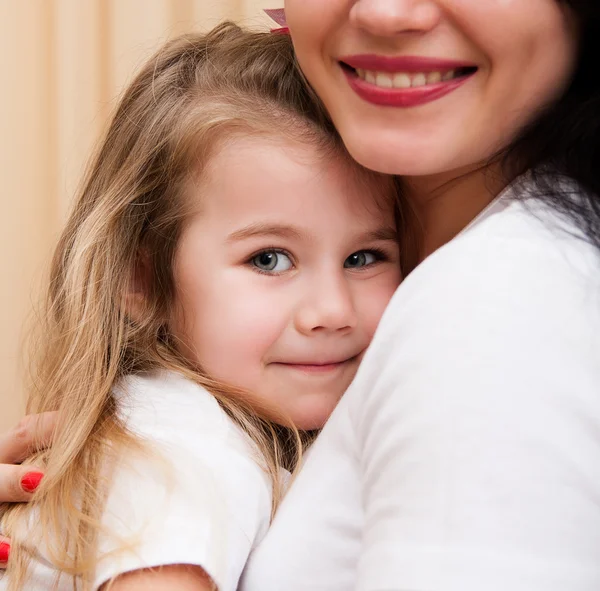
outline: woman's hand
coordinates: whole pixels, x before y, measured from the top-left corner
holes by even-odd
[[[39,415],[32,415],[24,417],[17,426],[5,434],[0,436],[0,503],[25,502],[31,499],[33,493],[39,484],[43,476],[43,471],[31,465],[19,465],[31,454],[50,445],[56,424],[58,414],[53,411]],[[5,568],[10,548],[10,540],[0,535],[0,568]]]

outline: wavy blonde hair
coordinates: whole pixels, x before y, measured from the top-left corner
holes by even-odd
[[[252,438],[273,481],[274,509],[281,495],[277,470],[285,461],[294,468],[303,449],[302,435],[292,428],[284,429],[261,417],[245,395],[211,379],[182,355],[166,321],[174,299],[172,263],[187,210],[184,189],[188,180],[202,171],[219,142],[230,134],[281,134],[315,145],[330,155],[344,152],[323,108],[301,76],[288,36],[244,31],[232,23],[224,23],[206,35],[185,35],[167,44],[143,68],[124,95],[82,185],[80,195],[55,252],[36,355],[36,371],[28,402],[28,413],[59,410],[60,422],[51,448],[29,459],[45,466],[45,478],[31,506],[3,507],[3,530],[14,539],[8,573],[11,589],[24,589],[32,556],[41,543],[56,568],[74,577],[74,585],[87,590],[97,561],[97,542],[107,485],[100,473],[108,459],[141,445],[121,421],[113,392],[114,384],[124,375],[162,369],[178,371],[209,390],[228,413]],[[152,277],[145,289],[145,312],[132,320],[124,304],[127,295],[134,290],[142,252]],[[29,524],[35,514],[34,538]]]

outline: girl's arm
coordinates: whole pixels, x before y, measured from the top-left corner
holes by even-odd
[[[170,565],[155,569],[143,569],[124,574],[116,579],[111,585],[108,583],[102,586],[101,591],[216,591],[217,588],[202,568],[195,566],[178,564],[180,565]]]

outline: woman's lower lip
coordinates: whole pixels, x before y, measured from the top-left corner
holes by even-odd
[[[443,82],[416,87],[406,88],[383,88],[367,82],[359,77],[354,72],[343,69],[350,86],[359,97],[366,101],[377,105],[404,108],[416,107],[433,101],[443,97],[457,89],[470,79],[473,74],[471,74]]]

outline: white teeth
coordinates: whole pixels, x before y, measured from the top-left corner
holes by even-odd
[[[410,75],[403,73],[394,74],[393,81],[393,86],[396,88],[409,88],[411,85]]]
[[[456,77],[456,70],[452,70],[443,72],[439,71],[435,71],[426,73],[406,73],[404,72],[392,73],[373,71],[357,68],[356,71],[357,76],[368,83],[385,89],[394,88],[403,89],[413,87],[419,87],[451,80]]]
[[[418,87],[423,86],[427,84],[427,80],[425,74],[419,73],[414,75],[411,82],[411,86],[414,87]]]
[[[387,88],[392,88],[393,84],[391,75],[384,73],[377,73],[376,78],[375,84],[380,87]]]
[[[435,84],[440,82],[442,78],[442,76],[440,72],[432,72],[427,75],[427,84]]]

